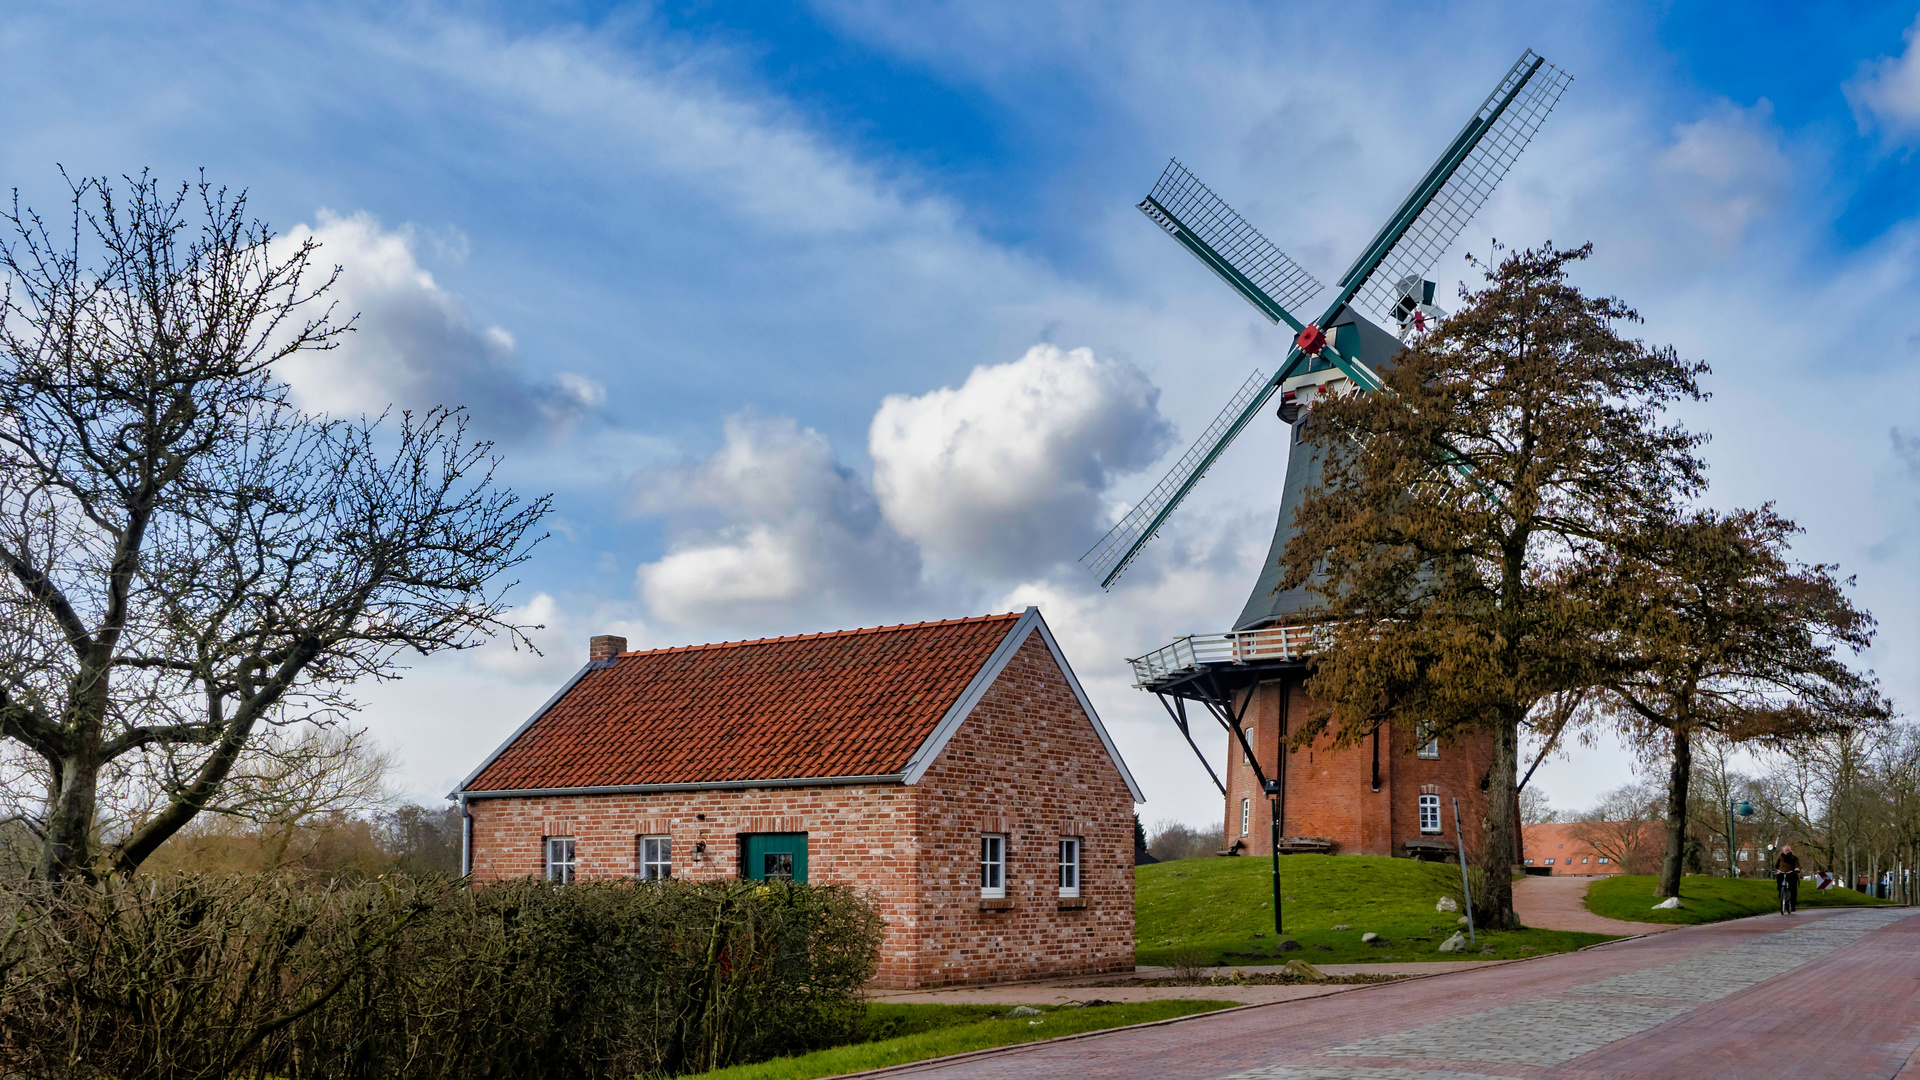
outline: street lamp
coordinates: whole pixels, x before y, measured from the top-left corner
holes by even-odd
[[[1737,834],[1735,828],[1735,814],[1742,820],[1750,820],[1756,812],[1749,800],[1742,799],[1735,802],[1728,802],[1729,848],[1728,852],[1729,874],[1730,878],[1739,876],[1737,866]]]

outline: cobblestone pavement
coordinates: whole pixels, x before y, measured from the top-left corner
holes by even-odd
[[[1904,1068],[1920,1043],[1920,921],[1913,909],[1870,909],[1767,917],[1694,927],[1572,954],[1074,1040],[900,1070],[942,1078],[1070,1077],[1171,1080],[1682,1080],[1703,1077],[1920,1077],[1920,1066]]]

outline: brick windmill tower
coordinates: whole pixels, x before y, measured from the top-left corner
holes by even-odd
[[[1400,731],[1376,732],[1368,745],[1335,752],[1323,744],[1289,751],[1281,745],[1306,703],[1302,687],[1313,642],[1313,598],[1305,587],[1281,591],[1279,559],[1293,533],[1294,513],[1321,475],[1321,454],[1301,437],[1316,401],[1326,396],[1375,392],[1405,338],[1445,314],[1433,305],[1435,285],[1425,277],[1517,159],[1572,80],[1529,50],[1514,64],[1346,272],[1319,318],[1304,324],[1294,313],[1321,294],[1323,287],[1175,160],[1138,208],[1270,320],[1295,332],[1284,360],[1272,375],[1257,370],[1166,476],[1082,560],[1110,587],[1220,455],[1277,393],[1279,418],[1294,429],[1276,529],[1260,576],[1229,632],[1184,637],[1132,661],[1137,686],[1156,695],[1196,753],[1189,704],[1212,716],[1229,735],[1229,758],[1224,780],[1207,765],[1225,800],[1226,844],[1232,853],[1334,852],[1437,858],[1456,850],[1450,800],[1458,798],[1463,821],[1481,819],[1491,743],[1447,744]]]

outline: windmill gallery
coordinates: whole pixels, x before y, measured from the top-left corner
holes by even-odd
[[[595,637],[587,664],[452,793],[466,814],[462,868],[482,879],[541,873],[552,880],[734,876],[848,883],[874,891],[887,922],[879,983],[923,986],[1126,969],[1133,967],[1132,806],[1144,798],[1039,611],[631,653],[621,638]],[[1156,695],[1197,754],[1193,718],[1208,715],[1229,735],[1228,767],[1219,777],[1231,854],[1315,851],[1437,858],[1460,844],[1441,802],[1478,821],[1488,750],[1470,739],[1445,745],[1391,731],[1361,748],[1285,747],[1290,714],[1298,714],[1314,631],[1309,588],[1280,589],[1278,558],[1291,536],[1292,513],[1320,477],[1320,455],[1299,438],[1319,397],[1381,390],[1380,377],[1407,335],[1441,316],[1427,274],[1503,177],[1569,84],[1569,77],[1529,52],[1514,65],[1342,277],[1319,319],[1304,323],[1294,314],[1324,288],[1175,161],[1139,208],[1272,322],[1295,331],[1284,360],[1271,375],[1256,371],[1194,445],[1084,560],[1110,588],[1229,444],[1275,396],[1294,433],[1271,550],[1231,631],[1183,637],[1131,662],[1137,687]]]

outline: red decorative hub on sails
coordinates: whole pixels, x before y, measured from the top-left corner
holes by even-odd
[[[1309,324],[1296,336],[1296,345],[1301,351],[1310,355],[1316,355],[1324,349],[1327,343],[1327,337],[1325,331],[1316,324]]]

